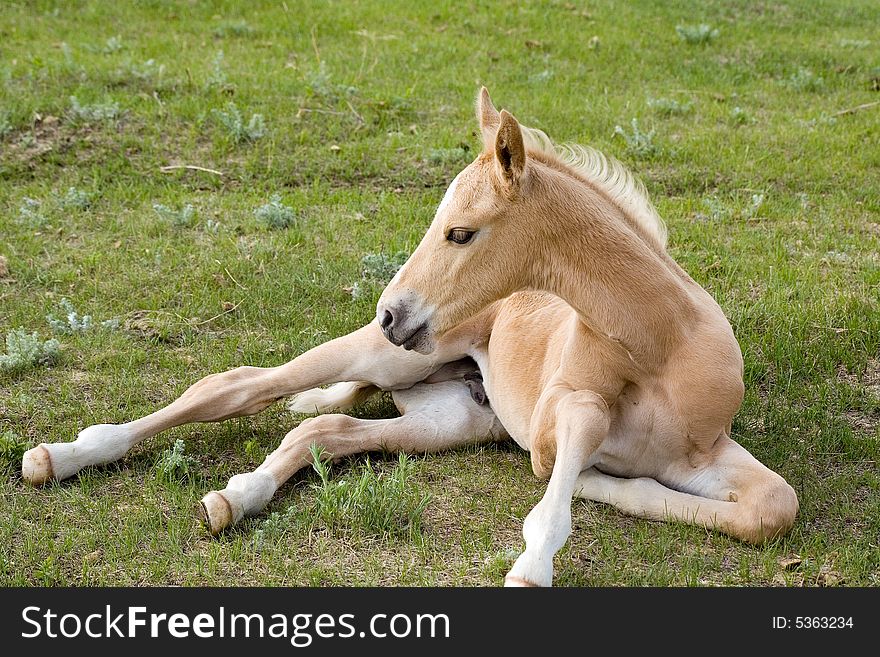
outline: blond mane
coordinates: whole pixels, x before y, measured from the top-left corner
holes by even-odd
[[[655,242],[661,250],[665,250],[667,239],[667,232],[665,224],[649,199],[645,186],[635,175],[620,162],[590,147],[574,144],[556,145],[542,130],[521,126],[524,141],[527,149],[548,156],[572,170],[572,172],[590,182],[603,192],[640,228],[647,238]]]

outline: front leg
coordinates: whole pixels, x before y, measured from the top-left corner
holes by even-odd
[[[535,454],[535,447],[546,450],[548,442],[555,437],[555,461],[545,495],[526,517],[523,529],[526,549],[519,557],[505,579],[505,586],[548,586],[552,584],[554,555],[564,544],[571,532],[571,502],[579,474],[586,468],[589,459],[607,435],[610,425],[610,416],[607,404],[601,396],[591,391],[565,391],[557,387],[541,399],[546,405],[538,409],[537,418],[542,421],[533,437],[533,463],[547,463],[547,455]]]
[[[279,399],[326,384],[342,381],[366,381],[383,388],[408,387],[422,380],[438,367],[436,360],[446,355],[442,353],[436,358],[405,351],[394,346],[385,339],[375,321],[357,331],[315,347],[286,364],[273,368],[242,367],[208,376],[195,383],[171,404],[147,416],[122,424],[99,424],[84,429],[72,443],[43,443],[25,453],[22,462],[22,478],[34,485],[68,478],[84,467],[112,462],[122,457],[136,444],[169,428],[193,422],[214,422],[258,413]]]

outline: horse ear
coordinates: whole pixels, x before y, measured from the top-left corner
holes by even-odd
[[[499,113],[493,104],[488,91],[484,85],[480,91],[477,98],[477,117],[480,127],[484,144],[484,149],[488,152],[493,146],[500,119]]]
[[[524,171],[526,162],[526,155],[521,128],[517,120],[506,110],[501,110],[499,124],[495,137],[495,154],[503,180],[510,185],[516,184]]]

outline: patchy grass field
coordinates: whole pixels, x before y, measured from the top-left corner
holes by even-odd
[[[635,520],[599,504],[574,502],[574,534],[556,560],[559,585],[880,585],[880,148],[880,10],[876,2],[681,2],[401,3],[249,2],[154,2],[4,2],[0,12],[0,338],[18,327],[40,339],[33,354],[11,347],[0,373],[0,585],[348,585],[497,585],[521,547],[521,521],[543,492],[525,453],[508,444],[461,450],[404,464],[382,454],[345,460],[324,475],[351,487],[388,485],[414,504],[412,531],[344,529],[320,503],[343,504],[316,472],[303,472],[282,489],[265,512],[215,539],[205,534],[192,510],[203,493],[256,466],[298,420],[278,406],[254,418],[180,428],[139,446],[117,464],[87,470],[67,482],[34,490],[20,480],[20,451],[41,441],[71,440],[87,424],[126,421],[152,411],[204,375],[244,364],[271,366],[369,321],[387,269],[417,244],[446,186],[477,148],[472,102],[480,83],[488,85],[497,104],[560,141],[589,143],[624,160],[643,178],[670,230],[670,251],[726,310],[745,353],[747,393],[734,427],[735,438],[794,485],[802,504],[796,527],[787,538],[758,549],[700,529]],[[386,398],[359,410],[369,417],[392,413]]]

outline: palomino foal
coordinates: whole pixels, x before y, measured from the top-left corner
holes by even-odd
[[[534,473],[550,480],[543,498],[524,520],[525,548],[504,581],[509,585],[551,585],[554,556],[571,532],[571,500],[574,495],[611,504],[629,514],[659,520],[675,520],[713,528],[754,544],[782,534],[792,526],[799,505],[792,487],[730,438],[731,421],[743,398],[741,350],[721,309],[666,253],[664,227],[640,185],[624,167],[587,148],[555,148],[543,133],[520,126],[510,113],[497,111],[484,88],[478,98],[478,116],[485,149],[451,184],[422,242],[380,297],[376,321],[274,368],[244,367],[204,378],[166,408],[126,424],[89,426],[71,443],[42,444],[24,455],[23,477],[34,484],[70,476],[85,466],[117,460],[136,443],[172,426],[253,414],[289,395],[295,410],[344,410],[380,389],[391,390],[402,416],[386,420],[361,420],[338,414],[322,415],[299,424],[254,472],[234,476],[224,490],[208,493],[202,500],[203,517],[212,534],[263,508],[286,479],[309,463],[309,446],[315,442],[336,457],[378,448],[428,453],[467,443],[512,438],[530,454]]]

